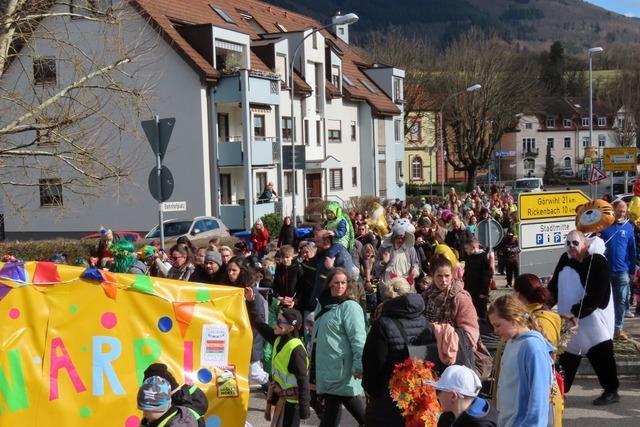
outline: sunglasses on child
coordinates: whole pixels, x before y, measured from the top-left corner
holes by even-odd
[[[569,246],[579,247],[580,245],[580,241],[578,240],[567,240],[565,245],[571,247]]]

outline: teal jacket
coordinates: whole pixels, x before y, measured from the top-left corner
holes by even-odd
[[[367,333],[364,314],[360,305],[356,301],[348,300],[339,304],[330,304],[325,307],[331,308],[318,319],[320,307],[316,310],[316,318],[313,335],[316,339],[315,349],[316,387],[318,394],[330,394],[342,396],[356,396],[362,394],[361,380],[353,378],[353,373],[362,373],[362,355]]]

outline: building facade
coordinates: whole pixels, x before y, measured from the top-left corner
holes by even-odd
[[[264,214],[295,215],[300,221],[317,206],[331,199],[346,204],[352,196],[371,195],[392,199],[405,197],[404,140],[395,130],[404,128],[402,112],[404,71],[388,65],[370,63],[349,45],[349,27],[335,24],[326,29],[311,33],[324,24],[294,12],[253,0],[140,0],[126,3],[114,0],[133,16],[112,37],[123,36],[123,43],[135,43],[143,32],[155,41],[152,49],[137,60],[134,86],[151,86],[148,116],[176,117],[176,125],[163,163],[173,172],[175,187],[170,201],[186,201],[187,211],[165,217],[219,216],[230,229],[247,229]],[[158,206],[146,189],[148,174],[156,162],[144,138],[140,138],[127,149],[142,154],[130,178],[130,183],[113,194],[107,191],[89,203],[61,189],[63,203],[45,207],[34,194],[17,196],[29,207],[19,216],[4,211],[7,237],[86,233],[104,224],[116,229],[148,230],[154,225]],[[42,24],[59,25],[75,42],[89,50],[101,50],[100,39],[92,36],[95,31],[110,31],[95,22],[62,17]],[[46,42],[36,29],[29,42],[32,49],[23,49],[20,55],[36,57],[46,50]],[[3,77],[7,85],[32,78],[11,65]],[[271,181],[279,197],[274,201],[259,200],[260,193]],[[62,53],[52,50],[46,56],[63,61]],[[131,113],[132,127],[139,126],[140,117]],[[58,66],[59,82],[64,81],[64,67]],[[293,77],[289,72],[293,61]],[[126,209],[127,215],[117,215]],[[293,78],[293,92],[289,83]]]

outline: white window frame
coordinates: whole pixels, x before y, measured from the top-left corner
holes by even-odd
[[[555,119],[551,118],[547,118],[546,121],[546,127],[549,128],[555,128]]]
[[[600,127],[606,127],[607,125],[607,118],[605,117],[598,117],[597,120],[597,126]]]
[[[567,128],[571,128],[573,125],[573,121],[570,119],[563,119],[563,127]]]
[[[564,137],[563,146],[566,149],[571,149],[571,137]],[[568,141],[568,145],[567,143]]]
[[[343,190],[343,172],[341,168],[336,168],[338,169],[329,169],[329,180],[330,190]]]
[[[411,179],[415,181],[419,181],[423,180],[423,174],[424,164],[421,157],[420,156],[416,156],[412,159],[411,164]]]

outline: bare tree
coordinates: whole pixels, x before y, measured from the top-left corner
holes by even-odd
[[[138,122],[140,116],[148,117],[146,94],[153,79],[142,80],[137,76],[150,62],[141,60],[157,45],[158,34],[148,26],[134,28],[126,24],[135,19],[144,22],[138,12],[126,1],[112,0],[1,0],[2,17],[0,21],[0,187],[5,194],[5,200],[19,208],[22,204],[17,188],[23,188],[22,194],[40,190],[48,195],[53,205],[60,202],[62,189],[82,197],[101,194],[107,184],[115,193],[120,183],[128,177],[138,161],[135,141],[141,141]]]
[[[398,27],[391,27],[383,32],[371,32],[366,39],[365,44],[366,53],[373,62],[392,64],[405,70],[404,95],[403,103],[404,115],[404,134],[408,135],[412,127],[421,121],[430,107],[430,98],[425,89],[426,84],[431,76],[429,70],[433,69],[437,54],[430,44],[422,37],[415,35],[411,36],[405,35]]]
[[[603,99],[613,116],[614,124],[614,135],[617,145],[627,147],[636,145],[640,124],[640,72],[640,63],[636,60],[625,65],[623,69],[616,73],[614,77],[606,83],[602,95]]]
[[[477,171],[487,167],[492,158],[496,145],[506,131],[514,128],[517,122],[517,114],[531,109],[537,102],[539,95],[538,75],[534,61],[516,56],[505,43],[495,38],[487,39],[479,32],[471,31],[456,42],[447,50],[441,65],[442,69],[435,83],[442,94],[454,94],[474,84],[481,84],[481,90],[471,93],[465,93],[453,98],[446,106],[443,116],[444,146],[447,162],[457,171],[464,171],[467,175],[467,190],[471,190],[475,185]]]

